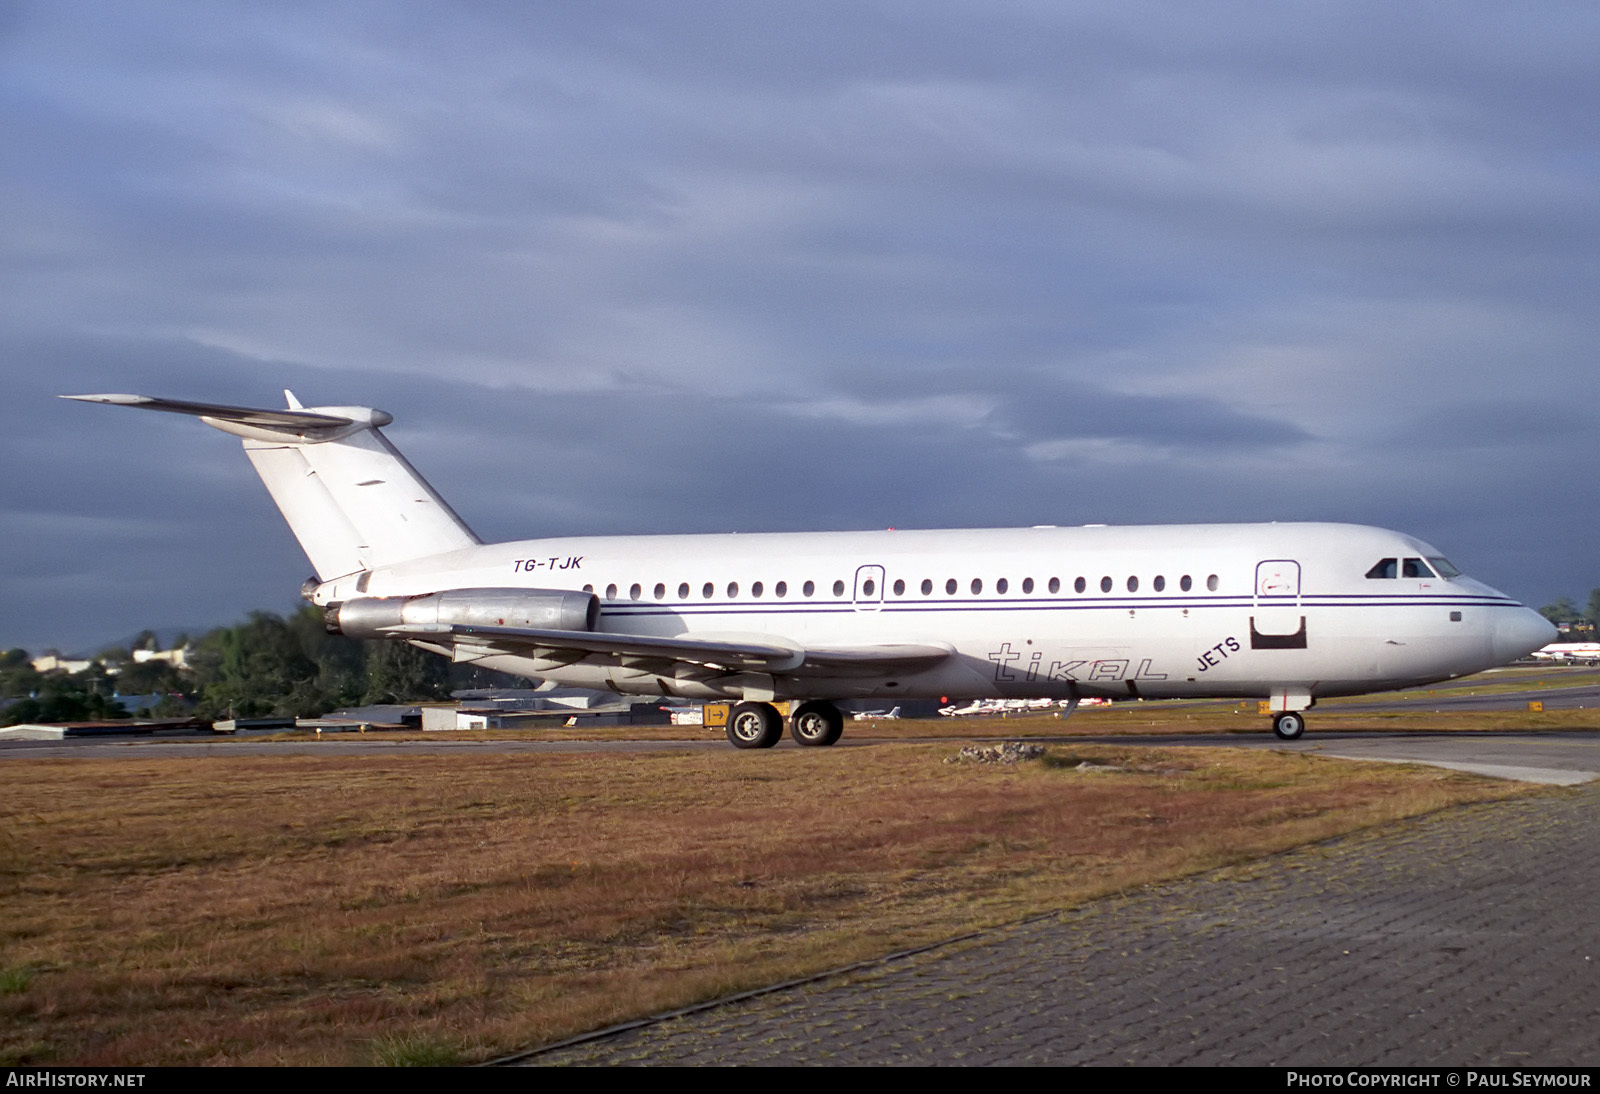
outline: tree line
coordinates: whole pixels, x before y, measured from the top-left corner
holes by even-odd
[[[1600,587],[1590,591],[1586,607],[1580,610],[1569,597],[1561,597],[1539,609],[1540,614],[1556,625],[1566,624],[1570,630],[1581,631],[1593,634],[1600,623]]]
[[[185,668],[160,660],[135,661],[127,649],[107,649],[81,671],[39,673],[26,650],[13,649],[0,653],[0,697],[17,700],[0,712],[0,725],[127,718],[133,716],[219,718],[277,716],[309,717],[346,706],[438,700],[462,688],[531,686],[527,680],[467,665],[458,665],[400,642],[354,639],[326,633],[321,610],[309,605],[286,617],[255,611],[245,622],[213,630],[189,645]],[[161,697],[153,703],[130,711],[115,695]],[[135,640],[134,648],[155,648],[154,636],[147,631]],[[189,644],[181,637],[174,646]]]

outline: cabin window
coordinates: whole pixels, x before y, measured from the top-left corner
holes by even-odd
[[[754,598],[759,598],[763,595],[764,587],[762,582],[757,581],[752,584],[751,589],[751,596]]]
[[[1209,591],[1216,592],[1219,586],[1219,580],[1217,575],[1213,574],[1208,576],[1207,581],[1207,587]]]
[[[1397,567],[1397,558],[1383,558],[1366,573],[1366,577],[1370,579],[1391,579],[1396,577]]]
[[[714,595],[714,585],[710,582],[706,582],[703,587],[702,592],[703,598],[708,599],[712,598]]]
[[[1189,592],[1192,588],[1192,580],[1190,575],[1185,574],[1180,579],[1180,589],[1184,592]]]
[[[642,594],[642,588],[640,584],[634,582],[630,589],[630,598],[636,601],[640,599]]]
[[[738,594],[739,588],[737,582],[730,582],[727,586],[727,597],[730,599],[736,598]]]
[[[1128,592],[1136,592],[1139,587],[1139,579],[1135,576],[1129,576],[1126,584]]]
[[[1081,594],[1085,592],[1087,588],[1087,583],[1085,577],[1079,576],[1074,580],[1074,589],[1076,593]]]
[[[833,595],[836,597],[843,597],[845,590],[845,583],[841,580],[836,580],[833,584]]]
[[[607,586],[605,594],[605,598],[609,600],[615,600],[617,597],[618,588],[614,583]]]
[[[808,598],[813,596],[815,591],[815,585],[813,581],[807,580],[803,585],[802,590],[803,596]]]
[[[1164,591],[1166,584],[1165,579],[1163,575],[1157,575],[1153,580],[1153,591],[1160,592]]]
[[[1060,592],[1060,582],[1059,578],[1053,577],[1049,581],[1047,587],[1049,592],[1053,594]]]
[[[680,584],[678,588],[678,599],[688,599],[690,595],[690,588],[689,584],[685,582]]]
[[[582,589],[583,592],[592,594],[594,591],[592,584],[585,584]]]
[[[1022,587],[1023,594],[1031,594],[1034,589],[1034,582],[1032,578],[1028,577],[1023,580]]]
[[[659,600],[664,599],[666,592],[666,586],[662,583],[657,583],[654,588],[654,599]]]
[[[1408,578],[1430,578],[1435,576],[1422,559],[1418,558],[1405,558],[1402,565],[1402,576]]]
[[[1005,594],[1008,590],[1008,582],[1006,578],[1002,578],[997,580],[995,587],[997,594]]]
[[[906,588],[904,580],[898,578],[893,585],[893,591],[895,596],[903,596]]]
[[[875,581],[871,579],[867,579],[863,584],[862,589],[862,595],[867,598],[873,597],[876,592],[876,585]],[[842,585],[836,585],[836,595],[842,594]]]
[[[1103,593],[1109,593],[1113,586],[1113,580],[1108,576],[1103,576],[1100,583],[1100,588]]]
[[[786,597],[787,591],[787,586],[785,581],[780,581],[775,584],[774,589],[775,596],[782,598]]]
[[[945,584],[945,590],[947,595],[955,595],[957,591],[958,585],[956,579],[950,577]]]
[[[974,578],[972,581],[970,586],[972,595],[977,595],[981,594],[983,587],[983,583],[981,579]]]
[[[931,579],[923,579],[920,586],[920,590],[923,596],[931,595],[933,588],[933,584]]]
[[[1440,557],[1431,557],[1428,561],[1432,564],[1434,569],[1441,578],[1450,579],[1460,576],[1461,571],[1450,563],[1447,559]]]

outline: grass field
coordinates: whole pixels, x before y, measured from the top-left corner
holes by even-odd
[[[1465,802],[1520,792],[1516,786],[1433,769],[1353,764],[1279,752],[1054,744],[1046,758],[1009,767],[954,763],[955,742],[907,742],[885,748],[692,753],[163,757],[158,745],[121,759],[8,759],[0,812],[0,1064],[466,1063],[623,1019],[766,983]]]

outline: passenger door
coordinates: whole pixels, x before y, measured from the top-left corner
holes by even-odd
[[[1297,561],[1276,559],[1259,561],[1256,571],[1251,632],[1252,648],[1306,648],[1305,619],[1300,602],[1301,569]]]
[[[864,612],[881,610],[884,593],[884,568],[880,565],[869,565],[858,566],[855,575],[853,596],[854,610]]]

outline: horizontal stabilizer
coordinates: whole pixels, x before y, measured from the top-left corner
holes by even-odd
[[[319,433],[331,434],[356,424],[355,418],[296,409],[279,410],[193,402],[130,394],[86,394],[60,396],[72,400],[176,413],[269,430],[286,431],[312,439]],[[384,425],[392,421],[392,416],[378,410],[374,416],[381,416],[382,420],[374,420],[369,424]]]
[[[73,400],[188,415],[242,439],[246,453],[322,580],[474,546],[480,541],[379,430],[394,420],[388,412],[360,406],[304,407],[286,390],[287,409],[241,407],[127,394],[99,394],[62,396]]]

